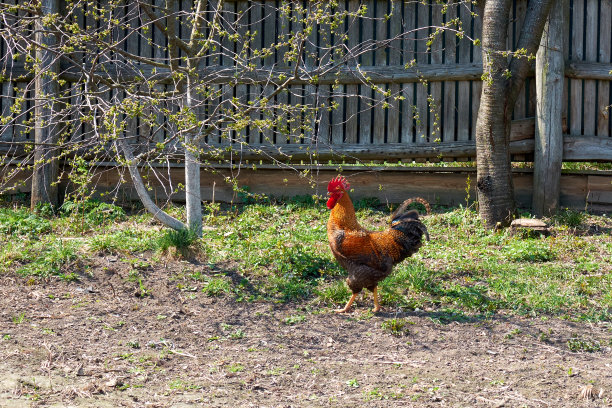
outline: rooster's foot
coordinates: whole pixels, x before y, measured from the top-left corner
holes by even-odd
[[[339,313],[344,313],[348,311],[349,310],[357,295],[356,293],[354,294],[353,294],[343,309],[338,309],[334,312]]]

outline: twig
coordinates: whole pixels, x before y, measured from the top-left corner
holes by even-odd
[[[197,359],[197,356],[192,355],[188,353],[176,351],[174,350],[170,350],[169,349],[170,353],[179,355],[181,356],[188,357],[192,358]]]

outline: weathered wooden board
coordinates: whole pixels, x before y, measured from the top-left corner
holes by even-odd
[[[442,171],[438,168],[382,168],[352,167],[345,167],[343,173],[350,181],[352,190],[351,197],[355,200],[376,196],[382,203],[398,203],[409,197],[421,196],[435,205],[465,205],[467,196],[465,191],[469,177],[471,181],[470,202],[475,199],[474,182],[476,174],[475,168],[449,168]],[[242,168],[237,183],[248,188],[250,192],[278,197],[291,197],[299,195],[325,195],[327,182],[339,171],[332,166],[321,166],[317,171],[314,185],[300,176],[299,172],[288,169],[280,169],[264,165],[255,170]],[[612,211],[612,201],[608,201],[612,191],[599,191],[597,195],[589,193],[591,187],[612,184],[612,175],[596,176],[589,174],[562,174],[560,206],[577,210],[592,209],[600,211]],[[240,202],[232,186],[226,183],[225,177],[236,173],[227,168],[216,168],[216,173],[202,172],[201,180],[203,201],[212,201],[225,202]],[[152,188],[151,194],[159,205],[169,201],[184,202],[184,193],[171,193],[169,189],[160,184],[160,180],[176,185],[183,182],[184,170],[181,166],[159,169],[159,179],[148,173]],[[532,176],[530,170],[517,170],[513,174],[515,198],[520,207],[529,208],[531,204]],[[114,191],[121,178],[126,176],[122,169],[97,166],[97,173],[91,177],[99,192]],[[129,183],[118,188],[118,199],[125,202],[139,199]],[[29,192],[28,182],[12,191]],[[60,187],[64,191],[71,188],[64,180]],[[25,179],[30,175],[20,174],[18,178]],[[5,167],[4,172],[11,170]]]

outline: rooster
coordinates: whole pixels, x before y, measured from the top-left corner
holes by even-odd
[[[391,217],[391,224],[389,228],[383,231],[369,231],[361,227],[357,221],[354,208],[348,193],[350,185],[343,176],[338,176],[330,181],[328,185],[329,198],[326,205],[331,212],[327,226],[328,238],[331,250],[339,264],[348,271],[347,283],[352,292],[352,296],[344,308],[335,311],[339,313],[344,313],[348,311],[358,294],[365,288],[373,292],[375,306],[372,312],[378,312],[380,308],[377,292],[377,285],[391,273],[392,267],[418,251],[421,245],[423,234],[429,241],[429,235],[426,227],[419,219],[418,211],[408,209],[409,204],[416,201],[422,203],[430,211],[428,203],[420,198],[414,198],[404,201]]]

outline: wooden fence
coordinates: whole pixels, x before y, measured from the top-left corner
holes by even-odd
[[[246,128],[241,136],[250,144],[260,147],[259,151],[244,152],[240,159],[258,161],[276,156],[279,148],[294,161],[312,163],[312,152],[316,150],[319,163],[343,161],[466,161],[475,159],[474,135],[482,85],[482,51],[470,40],[481,36],[481,20],[471,14],[477,12],[475,5],[451,4],[445,10],[435,2],[372,0],[340,0],[337,9],[354,11],[364,7],[368,10],[361,18],[347,17],[339,22],[339,31],[348,34],[347,46],[359,55],[342,65],[339,70],[318,76],[317,82],[309,81],[309,74],[317,74],[316,68],[334,59],[333,49],[341,44],[340,38],[319,26],[309,35],[303,55],[307,70],[284,91],[274,97],[274,103],[319,106],[315,118],[302,113],[287,118],[288,130]],[[563,161],[612,161],[612,75],[612,2],[608,0],[569,0],[568,23],[565,30],[565,77],[563,101],[564,138]],[[210,53],[200,70],[222,94],[206,106],[221,105],[235,97],[245,102],[256,101],[273,91],[266,81],[271,71],[286,72],[291,68],[284,59],[284,50],[280,48],[257,60],[249,81],[230,86],[234,58],[241,46],[220,37],[223,52]],[[278,7],[285,3],[278,0],[245,1],[224,1],[221,23],[225,31],[243,34],[247,28],[253,33],[254,48],[267,48],[288,33],[304,28],[299,20],[282,17]],[[12,118],[0,133],[0,153],[18,154],[15,143],[34,139],[31,121],[34,110],[34,82],[18,64],[2,78],[0,106],[2,116]],[[511,150],[515,161],[533,161],[535,122],[535,82],[532,75],[527,80],[513,111]],[[169,56],[160,46],[166,41],[160,30],[149,23],[150,29],[114,34],[117,38],[128,35],[122,43],[125,51],[163,60]],[[579,208],[589,202],[604,206],[612,203],[610,182],[586,182],[571,199],[562,197],[562,202]],[[508,30],[508,49],[515,49],[527,5],[527,0],[515,0],[510,11]],[[154,134],[152,127],[134,118],[126,120],[128,133],[159,141],[171,136],[165,131]],[[137,9],[137,2],[126,1],[117,10],[117,17],[135,28],[145,21]],[[85,139],[92,130],[89,123],[79,121],[84,114],[76,108],[64,121],[79,124],[71,128],[73,140]],[[466,35],[460,39],[449,30],[436,37],[428,51],[427,38],[438,27],[458,18]],[[107,66],[110,75],[127,77],[136,73],[115,54],[116,62]],[[85,13],[73,14],[72,19],[82,27],[99,25],[86,8]],[[78,76],[72,67],[63,64],[59,75],[69,83]],[[79,88],[73,87],[71,105],[78,107],[83,103]],[[24,90],[23,112],[15,113],[10,109]],[[207,137],[206,142],[212,145],[227,143],[219,133]],[[176,0],[177,13],[192,6],[190,0]],[[0,55],[9,55],[10,47],[0,40]],[[455,193],[461,195],[466,181],[462,177]],[[286,4],[307,6],[309,2],[305,0]],[[105,0],[86,2],[89,7]],[[207,13],[213,13],[208,3]]]
[[[371,0],[348,0],[339,2],[339,8],[354,11],[363,6],[367,7],[367,16],[358,20],[347,17],[340,24],[348,35],[349,48],[365,44],[357,60],[362,73],[356,74],[356,66],[346,65],[340,75],[322,76],[315,85],[298,81],[289,86],[289,91],[276,96],[278,103],[302,103],[336,107],[330,110],[321,109],[317,121],[313,122],[314,134],[310,140],[298,137],[303,132],[297,124],[306,117],[295,118],[288,135],[273,134],[269,140],[289,153],[303,152],[301,145],[315,143],[326,160],[344,152],[355,159],[384,160],[423,158],[438,160],[442,157],[464,159],[473,158],[475,150],[473,143],[481,90],[481,48],[467,38],[480,38],[482,20],[471,17],[476,7],[463,5],[450,6],[444,14],[441,5],[416,2]],[[567,64],[563,107],[567,132],[565,160],[612,160],[609,141],[612,136],[612,91],[609,72],[612,68],[612,2],[605,0],[571,0],[565,53]],[[228,31],[241,31],[247,24],[255,36],[255,46],[265,47],[292,30],[298,30],[300,22],[279,18],[279,1],[225,1],[223,23]],[[513,138],[514,160],[528,160],[533,150],[531,118],[535,116],[535,85],[532,77],[527,79],[512,115],[517,122]],[[340,41],[329,33],[314,29],[305,51],[305,62],[314,66],[322,59],[331,58],[330,49]],[[149,44],[164,40],[156,27],[146,33],[138,33],[128,37],[124,44],[126,51],[164,58],[160,49]],[[16,80],[2,83],[2,116],[16,116],[9,110],[22,88],[29,90],[23,103],[26,110],[32,106],[33,84]],[[268,89],[255,81],[251,84],[244,84],[226,90],[216,103],[224,103],[224,98],[237,97],[247,101],[257,101]],[[527,4],[526,0],[516,0],[511,9],[508,43],[509,50],[515,47]],[[458,17],[467,35],[461,40],[451,32],[445,32],[434,41],[429,53],[425,39],[440,25]],[[19,141],[33,138],[24,123],[28,115],[22,115],[3,131],[0,141]],[[283,68],[282,53],[277,51],[261,61],[260,72],[265,75],[266,67]],[[140,19],[136,2],[126,2],[126,8],[120,8],[121,19]],[[222,68],[232,60],[220,55],[205,59],[208,69]],[[249,143],[264,143],[264,132],[250,128],[244,136]],[[382,90],[391,92],[387,98],[361,81],[365,74]],[[81,26],[96,24],[90,14],[73,16]],[[139,134],[150,132],[132,119],[127,129]],[[75,139],[88,130],[84,124],[73,131]],[[178,11],[191,5],[188,0],[177,0]],[[7,54],[7,44],[1,43],[0,54]],[[397,39],[399,33],[409,31],[413,34]],[[404,68],[412,61],[417,62],[413,68]],[[231,53],[235,45],[225,44]],[[80,103],[76,95],[73,103]]]

